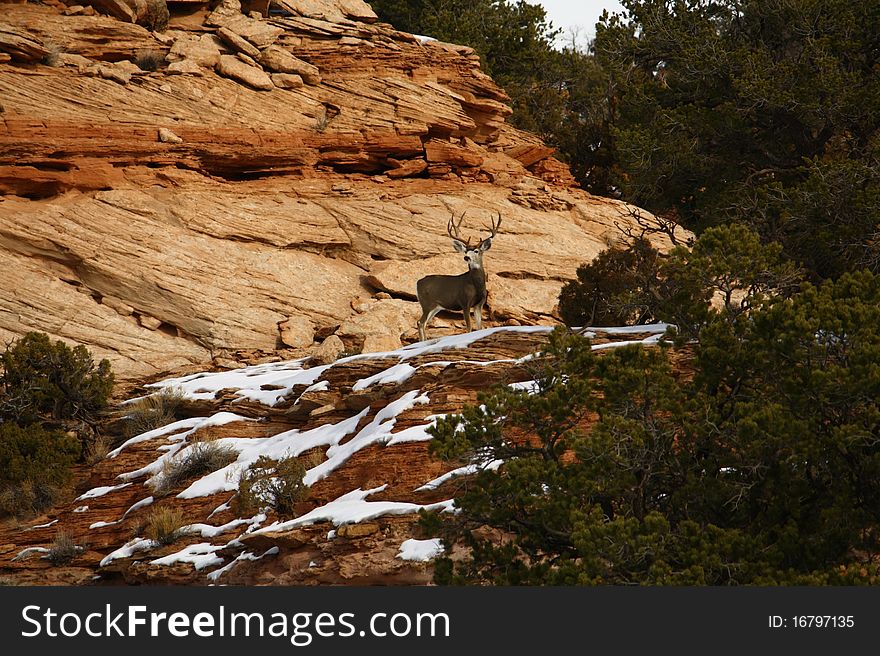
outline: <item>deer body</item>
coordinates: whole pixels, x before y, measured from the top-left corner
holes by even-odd
[[[483,240],[475,247],[470,247],[469,240],[465,242],[460,239],[459,230],[464,214],[456,225],[451,218],[447,228],[452,239],[455,250],[464,254],[464,259],[468,266],[468,271],[458,275],[431,275],[421,278],[417,283],[417,296],[422,308],[422,315],[418,322],[420,340],[425,342],[427,325],[440,310],[460,310],[464,314],[467,331],[472,331],[471,310],[473,310],[478,330],[482,328],[482,309],[487,299],[486,276],[482,261],[483,253],[491,247],[491,241],[500,226],[501,218],[499,213],[497,224],[493,221],[490,237]]]

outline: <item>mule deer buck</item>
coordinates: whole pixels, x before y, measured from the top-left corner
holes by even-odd
[[[465,241],[461,239],[460,228],[465,214],[463,212],[456,225],[454,212],[448,222],[447,231],[453,242],[453,246],[456,251],[464,254],[464,260],[468,265],[468,271],[459,275],[431,275],[421,278],[417,283],[417,296],[422,308],[422,315],[418,323],[420,340],[425,342],[427,325],[441,309],[463,311],[468,332],[472,331],[471,322],[471,310],[474,310],[477,330],[482,328],[482,309],[487,300],[486,275],[482,260],[484,252],[488,250],[501,225],[501,215],[499,211],[497,221],[493,218],[489,236],[473,247],[470,244],[470,237]]]

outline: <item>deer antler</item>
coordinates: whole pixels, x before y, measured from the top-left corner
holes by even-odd
[[[489,240],[495,237],[501,225],[502,219],[500,211],[499,210],[497,218],[497,224],[494,217],[492,217],[492,225],[489,229],[490,233]]]
[[[465,210],[460,217],[456,225],[455,220],[454,211],[448,222],[447,231],[450,237],[468,247],[469,247],[470,236],[467,240],[462,239],[460,235],[460,228],[466,212]]]

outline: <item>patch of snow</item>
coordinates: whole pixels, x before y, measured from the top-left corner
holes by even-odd
[[[356,382],[352,388],[352,391],[360,391],[368,387],[373,384],[398,383],[402,383],[414,374],[418,369],[405,362],[402,362],[376,374]]]
[[[96,522],[90,525],[89,528],[90,530],[118,524],[122,520],[113,521],[109,522],[103,521]]]
[[[513,390],[517,390],[526,391],[530,395],[534,395],[539,391],[539,387],[538,383],[534,380],[527,381],[511,383],[507,386]]]
[[[237,460],[224,468],[208,474],[195,482],[176,496],[183,499],[206,496],[221,492],[237,490],[241,473],[263,456],[277,460],[289,456],[296,456],[312,448],[335,445],[354,431],[361,420],[370,411],[368,406],[358,414],[335,424],[325,424],[304,432],[294,429],[265,438],[238,439],[226,438],[218,441],[239,451]]]
[[[484,470],[492,471],[496,470],[503,464],[503,460],[497,459],[486,463],[473,463],[450,471],[432,480],[416,489],[415,492],[434,490],[449,479],[459,476],[472,475]]]
[[[237,519],[220,526],[214,526],[201,523],[197,523],[185,526],[180,529],[180,534],[191,535],[198,535],[205,538],[213,538],[221,534],[243,525],[250,525],[257,521],[258,516],[247,519]]]
[[[176,456],[182,451],[193,448],[196,444],[188,444],[182,442],[172,445],[165,445],[158,447],[157,451],[165,451],[164,455],[151,463],[137,470],[117,475],[118,479],[130,481],[145,476],[150,476],[145,484],[150,485],[157,483],[165,464]],[[203,420],[201,424],[180,436],[185,437],[202,427],[228,424],[239,420],[250,421],[256,420],[247,418],[231,413],[221,412]],[[249,441],[243,438],[221,438],[214,441],[218,445],[225,444],[232,445],[236,443]]]
[[[409,539],[403,542],[396,557],[404,560],[422,562],[429,561],[443,553],[444,549],[441,542],[441,538],[434,538],[425,540]]]
[[[614,335],[642,334],[645,333],[658,334],[662,335],[671,325],[663,322],[656,324],[650,324],[629,326],[609,327],[587,327],[574,330],[582,331],[584,330],[600,332],[607,334]]]
[[[436,338],[406,346],[394,352],[402,361],[422,355],[442,351],[448,349],[461,349],[466,348],[477,341],[495,333],[506,331],[530,334],[539,333],[549,333],[553,331],[553,326],[519,326],[517,327],[500,327],[490,328],[459,334]]]
[[[60,520],[56,519],[46,523],[29,527],[25,530],[32,530],[50,527],[51,526],[55,524]]]
[[[437,414],[426,417],[429,423],[412,426],[401,431],[392,434],[391,439],[386,442],[386,446],[390,446],[406,442],[427,441],[433,439],[433,436],[427,433],[427,429],[436,426],[437,420],[446,416],[445,414]]]
[[[171,565],[180,562],[193,564],[196,570],[201,570],[207,567],[223,564],[223,559],[215,555],[215,552],[223,549],[226,545],[213,545],[209,543],[199,543],[186,546],[182,550],[166,556],[150,561],[150,564],[161,566]]]
[[[49,552],[49,549],[44,547],[30,547],[22,550],[10,561],[13,562],[24,559],[36,553],[44,554]]]
[[[336,536],[336,531],[337,530],[333,529],[327,532],[327,539],[330,540],[334,539]]]
[[[109,458],[114,458],[124,449],[130,445],[163,436],[182,429],[186,431],[172,436],[174,441],[181,442],[201,428],[220,426],[239,421],[257,421],[254,419],[228,412],[219,412],[209,417],[193,418],[178,421],[131,438],[119,447],[108,454]]]
[[[100,565],[102,568],[115,560],[128,558],[138,552],[152,549],[160,545],[158,542],[143,538],[134,538],[121,547],[110,553],[101,560]]]
[[[232,506],[231,505],[231,498],[230,500],[216,507],[208,516],[209,519],[216,514],[222,513],[227,510],[231,510]]]
[[[321,463],[307,471],[303,480],[305,484],[310,486],[323,478],[340,466],[352,455],[358,451],[374,443],[385,443],[392,439],[391,430],[396,422],[396,416],[418,404],[428,403],[428,397],[416,390],[406,393],[398,399],[388,404],[378,412],[372,421],[357,433],[355,437],[343,444],[336,443],[329,447],[326,453],[327,459]]]
[[[337,499],[294,519],[281,522],[276,522],[255,532],[257,534],[267,532],[281,531],[300,526],[310,525],[322,521],[330,521],[336,526],[366,521],[380,516],[418,513],[421,509],[451,511],[453,508],[453,501],[449,500],[432,504],[424,505],[403,502],[383,501],[372,502],[366,501],[366,497],[387,488],[387,484],[364,491],[358,488],[337,498]]]
[[[75,513],[80,513],[85,512],[89,510],[89,506],[87,505],[83,505],[73,509],[72,512]]]
[[[199,426],[204,420],[204,418],[195,417],[176,421],[161,427],[134,436],[118,447],[107,454],[107,458],[115,458],[123,449],[134,444],[186,430],[188,432],[182,436],[175,436],[176,439],[185,439],[186,435],[190,434],[194,428]]]
[[[149,496],[132,505],[126,510],[121,519],[125,519],[129,514],[141,508],[148,506],[154,502],[154,496]]]
[[[314,384],[321,374],[332,365],[324,365],[308,368],[303,368],[304,359],[250,366],[229,371],[212,373],[202,373],[176,378],[168,379],[146,386],[159,389],[179,387],[180,392],[185,398],[195,400],[211,400],[222,390],[233,390],[237,399],[248,399],[270,406],[276,405],[290,393],[294,387]],[[267,386],[275,389],[266,390]]]
[[[240,554],[228,564],[219,569],[213,571],[207,574],[208,579],[216,583],[217,579],[224,574],[232,569],[236,563],[246,560],[251,561],[256,561],[265,557],[278,554],[280,551],[279,547],[273,546],[258,557],[251,552],[246,551]]]

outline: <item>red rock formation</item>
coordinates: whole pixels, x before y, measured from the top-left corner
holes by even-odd
[[[137,24],[58,5],[2,4],[0,55],[0,339],[8,340],[32,329],[87,346],[99,357],[110,357],[120,378],[133,378],[208,364],[228,365],[242,354],[270,354],[284,342],[278,327],[291,317],[306,317],[318,341],[291,354],[310,355],[342,325],[348,330],[333,337],[348,348],[388,348],[416,338],[414,282],[427,273],[460,272],[464,266],[449,247],[444,228],[450,212],[467,210],[474,229],[489,216],[501,211],[505,225],[488,259],[490,306],[497,321],[540,322],[552,318],[558,289],[628,221],[626,205],[593,197],[571,187],[571,176],[540,141],[507,125],[507,94],[480,70],[478,57],[468,47],[423,40],[376,22],[371,9],[359,0],[283,0],[289,16],[245,14],[236,0],[217,5],[179,4],[165,32],[151,32]],[[456,331],[449,317],[434,324],[436,332]],[[379,291],[396,299],[371,298]]]
[[[15,584],[110,584],[114,583],[209,584],[427,584],[432,575],[430,562],[401,560],[398,554],[405,540],[431,538],[418,533],[416,509],[454,498],[461,476],[426,485],[462,464],[432,460],[424,431],[432,416],[456,412],[492,386],[531,379],[528,364],[517,359],[540,350],[549,329],[511,328],[490,330],[412,346],[380,357],[350,356],[328,367],[301,369],[302,363],[274,363],[212,376],[168,381],[162,385],[179,386],[189,398],[181,412],[192,419],[166,434],[129,443],[78,475],[76,498],[23,525],[0,527],[0,581]],[[258,453],[298,453],[311,467],[305,478],[311,485],[309,498],[297,506],[300,518],[280,525],[272,510],[264,519],[238,515],[231,506],[238,468]],[[154,493],[146,469],[171,450],[215,439],[239,452],[239,462],[220,474],[181,483],[164,497]],[[156,507],[178,508],[189,528],[173,543],[162,547],[144,539],[144,518]],[[51,566],[43,556],[59,530],[66,533],[85,550],[64,566]],[[593,344],[656,337],[659,327],[644,327],[644,333],[598,333]],[[352,507],[340,515],[338,498],[353,498]],[[349,426],[334,436],[332,431],[348,422]],[[214,425],[199,418],[214,417]]]

